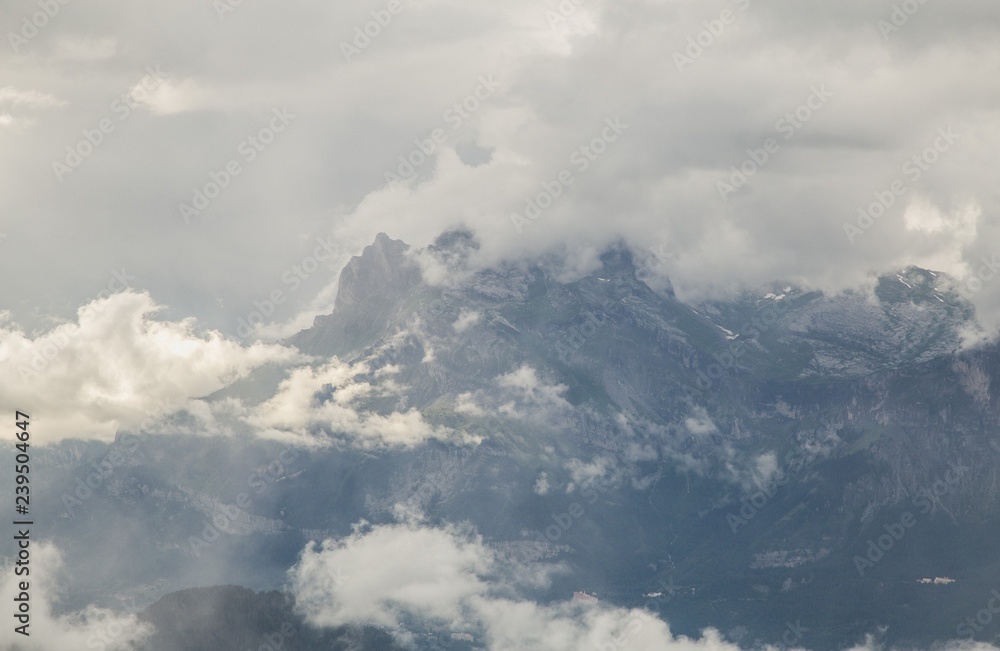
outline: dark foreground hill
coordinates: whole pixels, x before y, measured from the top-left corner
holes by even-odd
[[[369,627],[358,627],[317,630],[306,625],[294,611],[293,604],[287,595],[276,591],[258,592],[236,586],[221,586],[211,588],[189,589],[166,595],[139,615],[140,619],[155,626],[155,633],[137,651],[256,651],[261,648],[288,651],[395,651],[399,649],[389,633]]]

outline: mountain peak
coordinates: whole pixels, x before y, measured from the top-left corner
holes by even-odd
[[[356,305],[360,302],[383,292],[388,287],[403,285],[409,286],[414,280],[414,274],[420,275],[414,264],[405,255],[410,246],[400,240],[394,240],[381,231],[371,245],[365,247],[360,256],[353,256],[340,274],[338,292],[335,302],[335,309],[350,305]]]
[[[605,250],[600,256],[603,267],[602,274],[612,276],[622,276],[633,278],[636,276],[636,267],[633,253],[624,242],[619,242]]]
[[[341,355],[359,350],[379,337],[403,300],[421,280],[420,268],[407,254],[410,247],[404,241],[392,239],[384,233],[379,233],[372,244],[364,248],[361,255],[352,257],[341,271],[333,313],[315,317],[312,328],[302,331],[288,341],[306,352]]]
[[[956,290],[956,280],[945,272],[936,272],[914,266],[910,266],[893,273],[889,273],[879,277],[875,292],[879,299],[886,303],[913,303],[917,304],[937,302],[958,307],[968,311],[971,307]]]

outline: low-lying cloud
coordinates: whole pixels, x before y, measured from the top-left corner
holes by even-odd
[[[245,347],[215,331],[198,333],[195,320],[159,321],[153,317],[163,309],[146,292],[125,291],[94,300],[79,310],[76,322],[62,323],[36,335],[27,334],[8,321],[0,324],[0,358],[6,371],[0,379],[0,406],[7,411],[19,410],[39,415],[34,423],[33,443],[46,444],[73,438],[112,441],[117,429],[137,425],[147,419],[179,409],[191,399],[210,394],[268,363],[286,363],[300,356],[295,349],[258,343]]]
[[[5,605],[16,604],[14,599],[21,594],[21,581],[29,580],[30,608],[30,622],[27,637],[14,632],[13,618],[0,629],[0,644],[5,650],[14,648],[35,651],[64,651],[68,649],[94,648],[106,651],[125,651],[136,648],[132,645],[152,633],[151,626],[140,622],[134,614],[124,614],[107,609],[91,606],[79,611],[57,614],[57,607],[61,593],[60,589],[68,572],[58,548],[50,542],[35,542],[31,548],[30,577],[16,576],[13,568],[5,569],[0,577],[0,597]]]
[[[273,397],[250,410],[244,420],[263,436],[308,445],[328,445],[346,436],[347,444],[362,447],[410,447],[431,439],[448,440],[463,443],[475,443],[479,440],[465,433],[428,423],[418,410],[379,412],[359,404],[371,398],[387,395],[386,384],[392,386],[391,382],[376,383],[374,377],[371,382],[357,378],[370,372],[365,363],[351,365],[335,359],[319,367],[306,366],[292,369]],[[333,438],[317,437],[317,431],[326,433]]]
[[[446,632],[464,633],[491,651],[575,651],[587,649],[646,651],[739,651],[740,647],[725,640],[717,630],[708,627],[696,638],[675,635],[665,621],[647,610],[576,600],[541,604],[522,596],[523,588],[546,584],[558,567],[537,564],[529,569],[498,556],[474,531],[453,525],[433,528],[414,523],[372,526],[360,522],[351,536],[309,545],[289,573],[289,584],[302,614],[315,626],[336,626],[354,623],[372,623],[393,628],[403,619],[414,619]],[[943,647],[957,651],[996,651],[996,647],[962,641]],[[876,646],[870,642],[851,651],[872,650]]]

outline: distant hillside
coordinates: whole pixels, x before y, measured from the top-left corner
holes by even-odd
[[[140,619],[156,626],[156,634],[136,651],[243,651],[261,648],[279,648],[283,651],[374,651],[399,649],[388,633],[373,628],[347,627],[319,631],[309,628],[293,610],[293,603],[287,595],[278,591],[258,592],[236,586],[188,589],[168,594],[140,614]]]

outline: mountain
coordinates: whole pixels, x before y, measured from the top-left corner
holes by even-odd
[[[329,351],[328,355],[339,355],[374,343],[410,293],[420,282],[419,267],[405,256],[408,246],[400,241],[392,240],[381,232],[372,245],[366,247],[360,256],[353,257],[341,272],[333,313],[316,319],[315,327],[291,338],[290,343],[306,351],[321,348]],[[325,338],[330,331],[340,334],[335,338]]]
[[[587,531],[572,532],[574,553],[569,560],[591,588],[619,603],[635,605],[660,582],[674,580],[689,592],[661,613],[687,633],[711,624],[735,630],[754,620],[775,638],[788,621],[813,621],[824,632],[808,646],[854,643],[863,632],[888,626],[887,639],[905,644],[954,637],[957,623],[986,594],[999,559],[987,544],[998,515],[996,413],[997,348],[960,352],[961,334],[975,315],[945,275],[913,267],[878,279],[873,297],[850,293],[832,297],[788,287],[731,301],[686,305],[638,280],[631,254],[622,246],[603,255],[601,271],[575,282],[558,283],[539,267],[511,265],[475,272],[457,284],[415,284],[372,346],[349,348],[350,332],[324,318],[296,339],[311,355],[335,354],[398,367],[408,402],[443,424],[482,432],[495,460],[472,463],[468,474],[509,477],[514,481],[464,488],[460,479],[448,487],[442,518],[469,518],[495,539],[516,542],[513,532],[529,523],[541,531],[569,498],[530,492],[538,476],[567,476],[567,460],[608,459],[619,474]],[[562,386],[569,409],[555,420],[523,431],[517,422],[483,423],[456,410],[463,395],[495,392],[497,379],[526,366],[551,386]],[[869,547],[911,511],[923,531],[890,554]],[[496,522],[480,523],[475,510],[485,502]],[[407,344],[386,351],[381,345],[405,332]],[[948,575],[955,583],[920,583],[921,579]],[[404,486],[408,475],[401,469],[393,473]]]
[[[244,651],[251,648],[282,649],[286,651],[348,651],[354,649],[392,651],[402,648],[394,643],[390,634],[374,628],[345,628],[322,631],[309,627],[294,611],[294,604],[284,595],[275,591],[260,593],[236,586],[220,586],[212,588],[192,589],[175,592],[163,597],[140,614],[139,620],[154,626],[154,633],[136,651]]]
[[[72,493],[83,470],[107,457],[107,446],[67,444],[47,454],[61,470],[46,488],[50,521],[73,566],[93,568],[81,581],[108,595],[166,574],[175,589],[231,582],[261,590],[284,588],[286,573],[308,541],[350,535],[354,522],[393,523],[399,505],[422,512],[429,523],[470,522],[493,550],[524,563],[561,562],[566,568],[537,599],[556,602],[585,591],[608,603],[654,609],[678,633],[694,635],[711,625],[742,646],[780,642],[792,626],[804,631],[795,643],[813,649],[845,648],[873,634],[880,643],[925,646],[966,634],[960,625],[988,602],[1000,569],[1000,550],[993,544],[1000,521],[997,387],[1000,357],[997,344],[961,351],[961,334],[973,324],[974,313],[945,274],[910,267],[879,278],[872,293],[831,296],[783,285],[727,299],[684,304],[669,287],[656,291],[640,278],[633,252],[621,244],[603,253],[599,271],[573,281],[561,280],[548,260],[475,269],[467,263],[477,244],[470,234],[455,231],[420,252],[382,234],[343,270],[335,309],[286,342],[313,356],[313,372],[325,364],[351,365],[349,383],[328,382],[312,394],[310,410],[350,407],[358,418],[308,424],[309,449],[259,439],[243,429],[235,438],[134,433],[137,442],[70,518],[58,495]],[[427,439],[404,446],[369,436],[373,425],[409,415],[403,433]],[[203,608],[173,596],[146,611],[160,625]],[[252,380],[209,399],[253,408],[265,402]],[[241,491],[253,497],[232,519],[234,526],[201,547],[214,517],[228,513]],[[211,593],[218,603],[242,601],[283,609],[280,598],[226,590]],[[969,636],[995,642],[1000,631],[981,626]],[[110,544],[108,558],[95,561],[85,550]],[[118,585],[100,585],[111,563],[117,570]],[[107,530],[124,532],[105,542]]]

